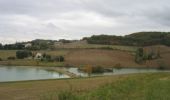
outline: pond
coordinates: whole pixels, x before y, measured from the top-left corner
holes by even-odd
[[[0,82],[16,81],[32,80],[48,79],[56,79],[65,78],[69,78],[69,76],[59,73],[58,73],[54,71],[50,71],[42,69],[44,68],[34,67],[30,67],[22,66],[20,67],[16,66],[18,67],[12,66],[11,67],[5,66],[0,66]]]
[[[0,66],[0,82],[18,81],[34,80],[49,79],[57,79],[66,78],[70,78],[70,76],[63,74],[57,72],[53,70],[48,70],[52,67],[49,68],[47,67],[45,68],[41,67],[37,67],[19,66]],[[156,72],[170,72],[169,70],[165,70],[151,69],[144,69],[126,68],[118,69],[113,68],[110,72],[106,72],[98,74],[91,74],[91,76],[96,76],[113,75],[130,74],[135,73],[139,73]],[[86,73],[78,70],[78,68],[65,68],[61,67],[63,68],[58,68],[56,69],[61,69],[67,72],[71,73],[79,77],[86,77],[89,75]],[[54,69],[57,67],[53,67]]]

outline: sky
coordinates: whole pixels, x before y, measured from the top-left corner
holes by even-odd
[[[170,0],[0,0],[0,43],[12,43],[31,40],[36,39],[51,39],[55,40],[60,39],[80,39],[83,37],[87,37],[93,35],[105,34],[112,35],[124,35],[129,34],[134,32],[147,31],[170,31]]]

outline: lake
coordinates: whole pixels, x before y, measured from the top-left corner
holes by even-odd
[[[24,66],[20,67],[10,66],[11,67],[5,66],[1,66],[0,69],[0,82],[16,81],[32,80],[48,79],[56,79],[65,78],[69,78],[69,76],[59,73],[58,73],[54,71],[49,71],[42,68],[36,67],[28,67]]]
[[[66,78],[70,78],[70,77],[64,74],[59,73],[55,71],[50,70],[46,70],[49,68],[47,67],[45,68],[41,67],[36,67],[20,66],[0,66],[0,82],[18,81],[33,80],[50,79],[57,79]],[[170,72],[169,70],[165,70],[151,69],[143,69],[127,68],[117,69],[113,68],[111,72],[106,72],[98,74],[91,74],[91,76],[96,76],[113,75],[129,74],[136,73],[140,73],[157,72]],[[59,68],[67,72],[67,71],[76,75],[77,76],[83,77],[87,77],[89,75],[86,73],[82,72],[77,69],[79,68]]]

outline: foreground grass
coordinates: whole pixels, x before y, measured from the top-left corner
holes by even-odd
[[[20,82],[4,83],[0,83],[0,100],[170,100],[170,73],[150,73],[148,74],[138,74],[124,75],[112,76],[98,77],[88,78],[70,79],[54,80],[34,81]]]
[[[106,84],[108,85],[99,88],[89,93],[85,93],[84,95],[80,96],[76,95],[75,97],[80,99],[83,100],[170,100],[170,78],[169,76],[157,75],[153,75],[149,76],[135,77],[130,77],[124,80],[120,81],[119,81],[116,83]]]
[[[55,99],[64,100],[170,100],[170,76],[169,76],[170,74],[165,74],[161,73],[163,74],[148,74],[132,76],[131,75],[124,79],[117,80],[116,82],[109,83],[102,86],[94,90],[93,90],[86,92],[81,93],[73,90],[61,92],[57,94],[57,93],[52,94],[44,96],[46,98],[41,100],[57,100]]]

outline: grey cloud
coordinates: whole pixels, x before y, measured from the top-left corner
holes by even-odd
[[[13,42],[16,40],[20,41],[33,39],[37,38],[52,39],[67,38],[72,39],[76,39],[80,38],[84,36],[89,36],[93,34],[109,34],[122,35],[138,31],[170,31],[169,27],[170,23],[170,15],[169,13],[170,9],[169,0],[0,0],[0,42],[6,43]]]

